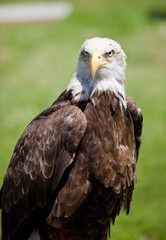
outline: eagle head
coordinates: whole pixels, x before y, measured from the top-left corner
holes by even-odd
[[[107,77],[107,74],[114,72],[114,71],[118,73],[122,67],[123,71],[124,70],[126,66],[126,56],[120,45],[118,43],[111,39],[105,38],[93,38],[85,41],[82,46],[80,50],[80,53],[78,67],[78,71],[82,72],[82,75],[86,73],[88,77],[92,77],[94,80],[98,79],[102,80],[103,78]]]
[[[75,96],[75,100],[86,100],[92,95],[94,91],[104,91],[108,90],[112,91],[117,95],[122,96],[122,104],[125,98],[124,87],[125,74],[126,62],[126,56],[120,45],[115,41],[111,39],[107,38],[101,38],[95,37],[97,38],[88,39],[82,44],[80,51],[79,59],[77,68],[69,84],[67,89],[72,91],[73,96]]]

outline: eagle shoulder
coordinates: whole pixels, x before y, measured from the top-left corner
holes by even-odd
[[[134,129],[134,134],[136,143],[137,159],[138,157],[139,151],[141,143],[141,138],[143,122],[143,116],[141,112],[141,109],[139,108],[138,107],[134,100],[130,97],[128,96],[126,97],[127,103],[127,108],[129,111],[131,115],[133,121]]]

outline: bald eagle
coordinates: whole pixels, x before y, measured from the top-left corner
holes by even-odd
[[[124,85],[126,62],[126,56],[120,45],[112,39],[104,38],[93,38],[85,41],[80,50],[78,65],[74,74],[67,88],[50,107],[38,115],[27,127],[18,141],[6,173],[0,195],[0,203],[2,211],[2,240],[30,240],[34,239],[49,240],[106,240],[109,231],[110,224],[114,222],[122,207],[129,214],[136,173],[136,164],[141,142],[142,120],[142,114],[134,101],[125,95]]]

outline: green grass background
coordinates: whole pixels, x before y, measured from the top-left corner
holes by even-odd
[[[73,13],[69,18],[61,22],[14,24],[0,24],[0,187],[2,184],[3,178],[17,140],[29,122],[40,112],[51,104],[66,87],[77,65],[79,49],[85,39],[97,36],[104,37],[110,37],[118,41],[122,46],[128,57],[126,75],[126,93],[134,99],[142,110],[144,121],[142,143],[137,169],[137,176],[138,182],[134,194],[129,217],[122,212],[116,221],[115,226],[111,227],[111,240],[166,240],[166,121],[166,67],[166,18],[166,5],[164,0],[104,0],[100,1],[92,0],[69,0],[73,5]],[[13,0],[6,0],[0,2],[13,2]]]

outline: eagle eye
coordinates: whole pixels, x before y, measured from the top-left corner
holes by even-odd
[[[83,52],[82,52],[85,57],[88,57],[89,55],[89,53],[87,51],[83,50]]]
[[[112,57],[112,56],[115,52],[116,51],[112,50],[108,52],[107,51],[107,55],[108,57]]]

